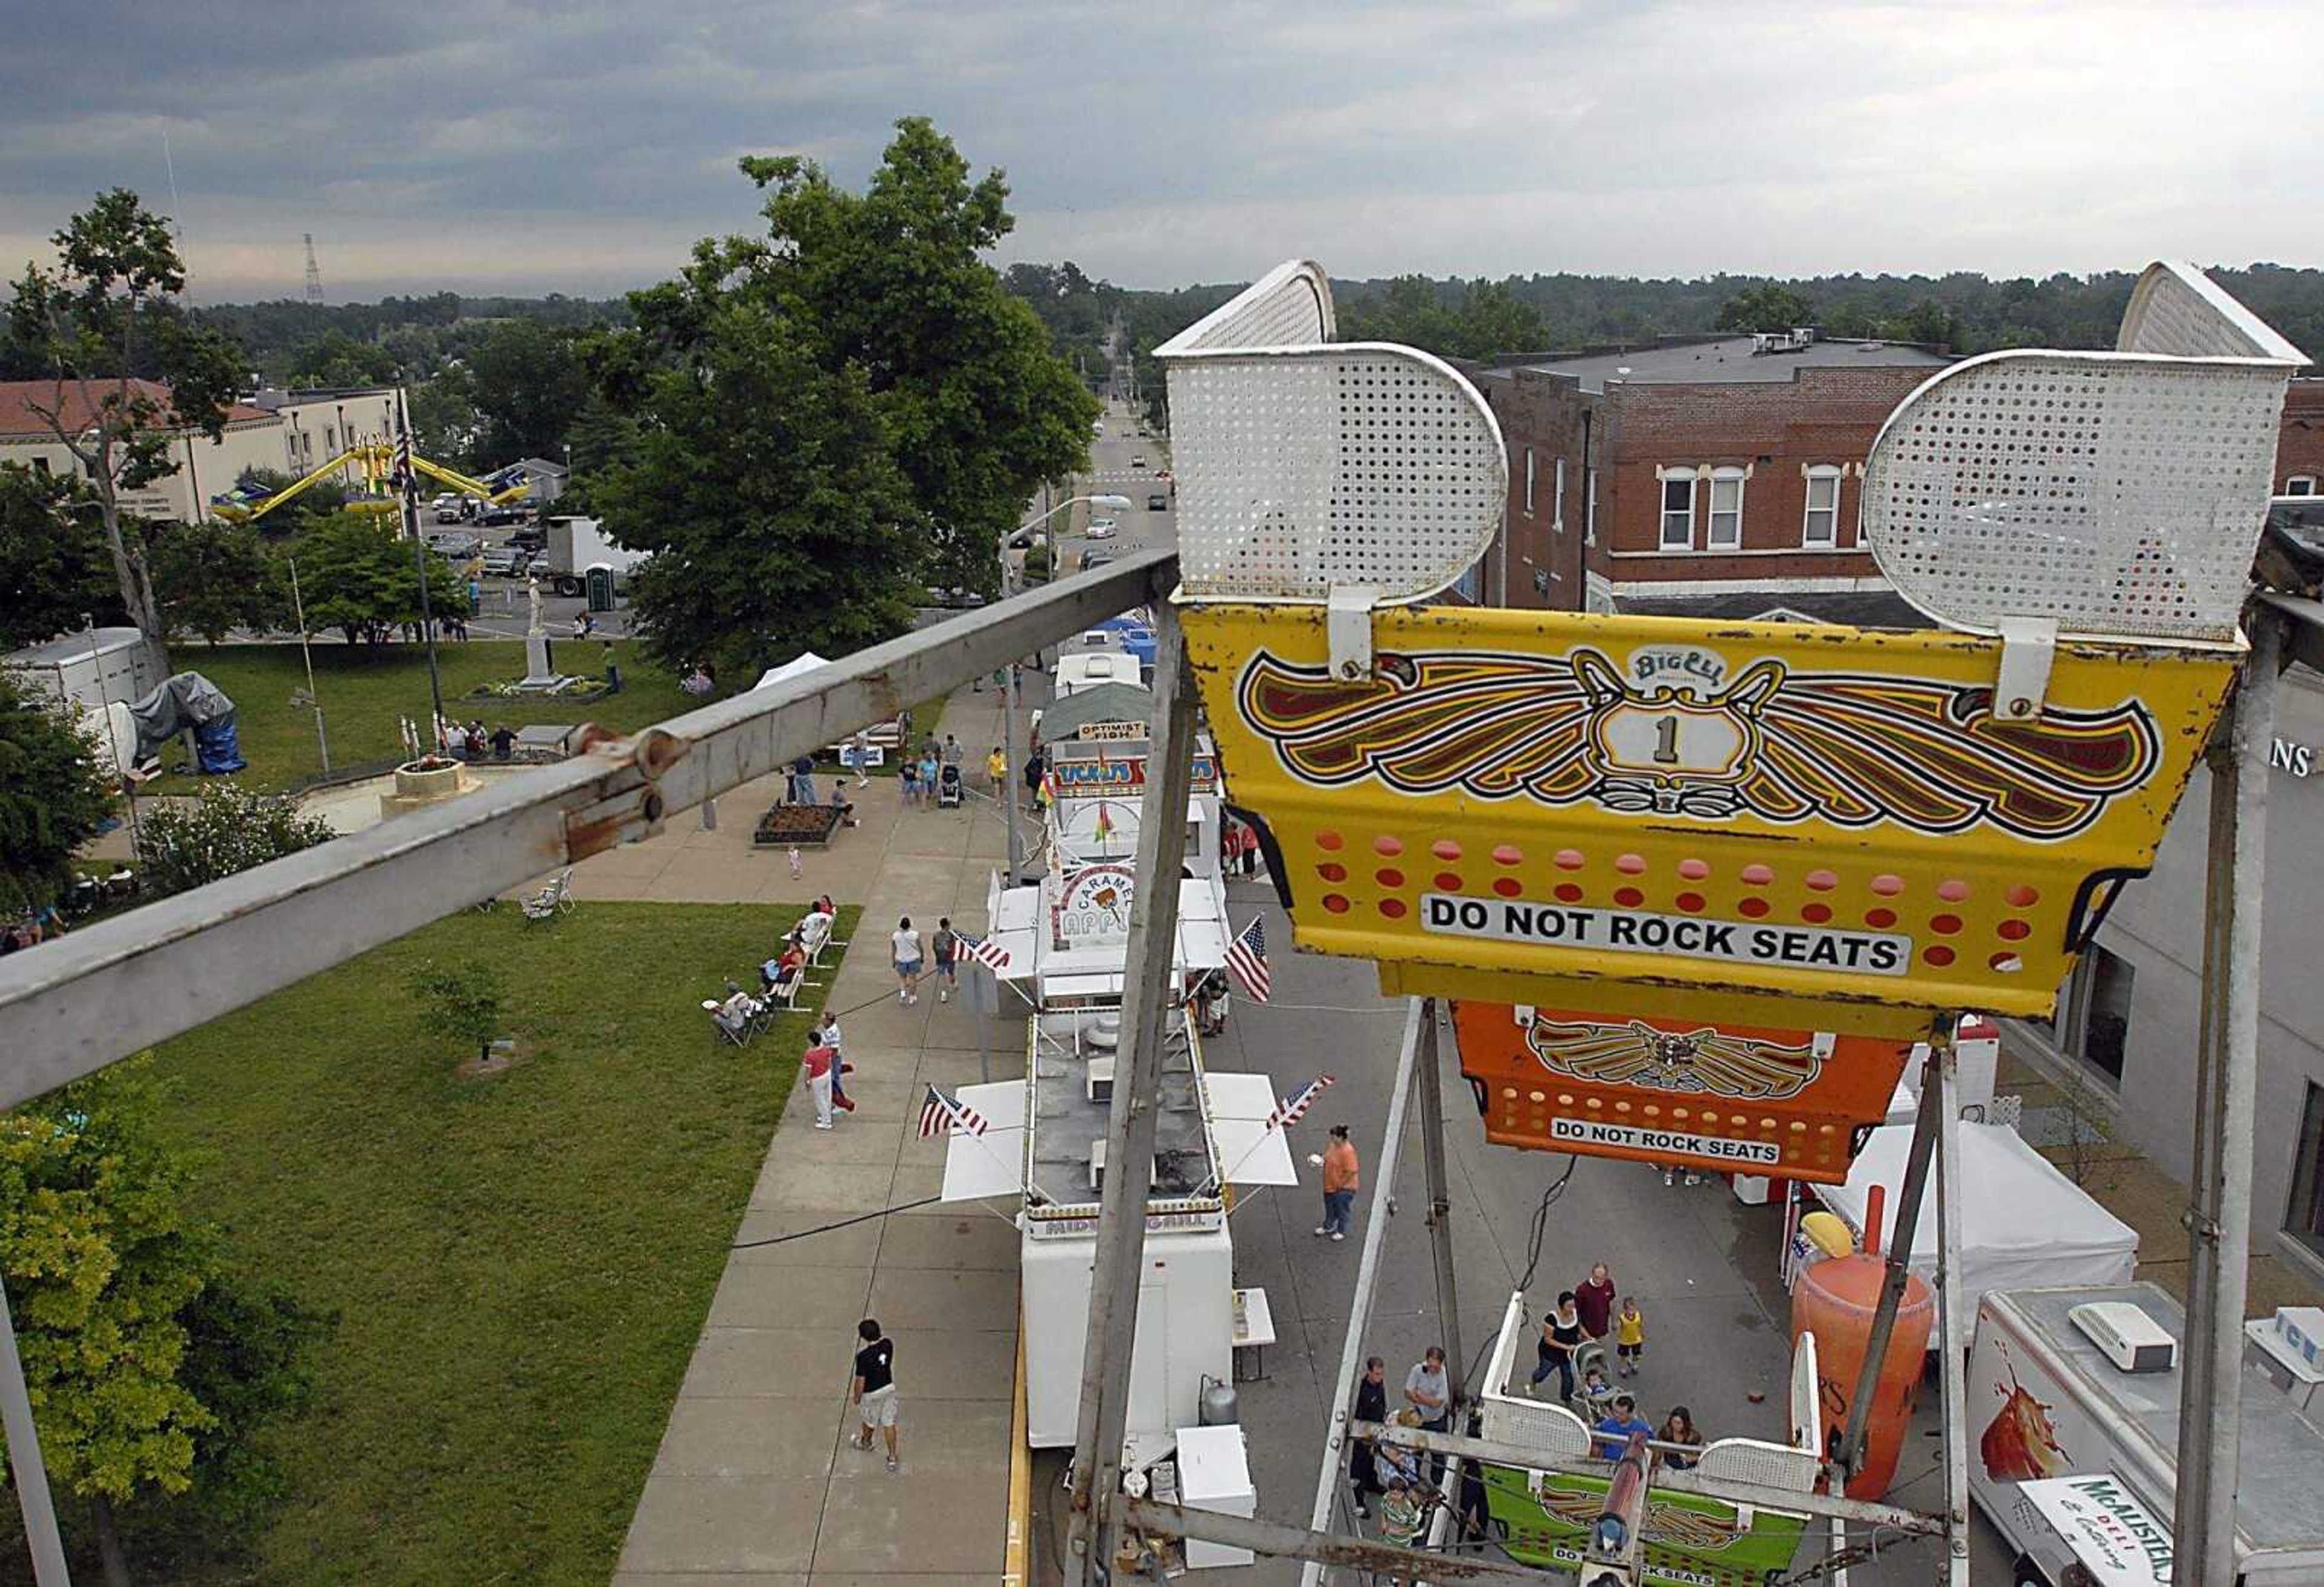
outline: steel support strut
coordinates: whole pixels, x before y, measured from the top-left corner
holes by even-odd
[[[1446,1351],[1448,1425],[1456,1428],[1464,1424],[1449,1420],[1466,1392],[1462,1376],[1466,1360],[1461,1329],[1452,1232],[1440,1063],[1440,1004],[1430,998],[1423,1003],[1417,1066],[1424,1167],[1429,1207],[1428,1224],[1434,1269],[1442,1344]]]
[[[2173,1527],[2180,1580],[2209,1583],[2233,1581],[2244,1316],[2247,1280],[2261,970],[2262,884],[2273,720],[2284,644],[2282,623],[2273,611],[2255,605],[2250,623],[2251,650],[2227,723],[2208,753],[2211,781],[2193,1162],[2188,1214],[2190,1255]]]
[[[1836,1462],[1851,1477],[1860,1467],[1872,1398],[1909,1277],[1909,1260],[1938,1133],[1939,1119],[1928,1102],[1925,1083],[1889,1235],[1882,1249],[1887,1270],[1869,1331],[1865,1358],[1853,1390],[1846,1427]],[[1864,1235],[1868,1243],[1879,1231],[1867,1229]]]
[[[1106,1151],[1084,1358],[1071,1500],[1071,1546],[1079,1558],[1065,1562],[1069,1580],[1093,1587],[1111,1573],[1146,1236],[1146,1217],[1166,1032],[1176,1004],[1172,981],[1197,702],[1176,611],[1165,601],[1157,602],[1157,650],[1147,785],[1142,802],[1123,997],[1121,1041],[1109,1113]]]
[[[1422,1033],[1432,1019],[1424,999],[1408,999],[1405,1026],[1382,1142],[1372,1163],[1373,1181],[1339,1370],[1327,1407],[1327,1436],[1311,1514],[1310,1531],[1320,1534],[1330,1531],[1338,1494],[1345,1491],[1344,1475],[1349,1420],[1356,1377],[1366,1354],[1363,1342],[1370,1323],[1405,1131],[1405,1124],[1422,1052]],[[1328,1561],[1309,1555],[1301,1575],[1302,1587],[1318,1587]]]
[[[1926,1113],[1934,1095],[1939,1119],[1937,1187],[1939,1219],[1938,1274],[1942,1445],[1948,1554],[1946,1580],[1950,1587],[1969,1587],[1968,1459],[1964,1377],[1969,1318],[1964,1316],[1960,1276],[1964,1188],[1960,1177],[1957,1019],[1947,1017],[1932,1032],[1920,1091],[1920,1108]],[[1904,1230],[1908,1258],[1912,1232]]]
[[[12,1481],[17,1491],[37,1587],[69,1587],[69,1577],[54,1511],[52,1497],[26,1385],[4,1285],[0,1285],[0,1425],[4,1425]]]

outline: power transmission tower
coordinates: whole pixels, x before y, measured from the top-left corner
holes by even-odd
[[[302,234],[305,253],[305,280],[304,296],[308,302],[320,304],[323,300],[323,290],[311,234]]]

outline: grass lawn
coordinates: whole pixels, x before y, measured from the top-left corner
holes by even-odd
[[[175,647],[172,665],[203,673],[235,702],[240,744],[250,766],[234,779],[262,790],[281,790],[313,777],[321,771],[312,711],[291,703],[292,693],[307,686],[300,647],[294,644]],[[438,672],[447,715],[482,719],[487,726],[595,721],[621,732],[643,728],[702,703],[682,693],[675,677],[651,663],[632,641],[614,640],[613,648],[624,682],[622,693],[595,702],[466,700],[465,694],[488,682],[522,676],[523,647],[519,642],[474,640],[438,645]],[[399,643],[371,650],[337,644],[312,647],[315,674],[335,769],[386,761],[401,756],[400,718],[426,722],[430,701],[424,647]],[[602,665],[603,642],[564,640],[556,646],[558,666],[594,672]],[[208,779],[173,773],[147,785],[152,793],[185,793]]]
[[[269,1433],[288,1464],[290,1490],[240,1565],[167,1573],[202,1587],[241,1582],[603,1583],[609,1576],[803,1047],[807,1016],[788,1016],[747,1050],[714,1045],[699,1001],[761,960],[798,911],[761,906],[585,904],[550,924],[527,927],[513,908],[454,916],[163,1046],[154,1063],[174,1093],[164,1127],[197,1157],[198,1208],[222,1225],[235,1257],[343,1315],[337,1335],[319,1348],[319,1392],[308,1414]],[[457,1053],[418,1032],[404,977],[427,959],[484,961],[501,970],[520,1062],[495,1078],[456,1078]]]

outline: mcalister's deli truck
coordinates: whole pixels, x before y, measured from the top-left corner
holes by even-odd
[[[2175,1581],[2171,1536],[2181,1390],[2178,1341],[2184,1339],[2183,1308],[2158,1286],[2141,1281],[2119,1287],[1989,1290],[1978,1306],[1968,1390],[1971,1494],[2018,1553],[2013,1581],[2026,1587],[2312,1587],[2324,1582],[2324,1432],[2258,1371],[2247,1366],[2241,1379],[2242,1436],[2236,1498],[2236,1574],[2233,1584]],[[2092,1303],[2133,1305],[2173,1341],[2168,1370],[2126,1371],[2071,1315]]]

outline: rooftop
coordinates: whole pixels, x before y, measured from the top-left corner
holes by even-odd
[[[1624,614],[1689,618],[1708,620],[1800,620],[1868,628],[1927,629],[1934,625],[1894,590],[1727,592],[1689,596],[1624,597],[1617,590],[1616,603]]]
[[[1109,1075],[1120,1033],[1120,1007],[1072,1010],[1038,1014],[1028,1123],[1033,1183],[1058,1206],[1095,1206],[1098,1195],[1091,1187],[1091,1148],[1107,1134],[1111,1100],[1091,1097],[1088,1083],[1090,1059],[1097,1059],[1102,1075]],[[1216,1193],[1210,1142],[1199,1098],[1197,1061],[1186,1022],[1179,1019],[1167,1028],[1157,1115],[1153,1191],[1157,1199]]]
[[[0,437],[53,437],[48,420],[33,408],[49,408],[61,403],[60,415],[67,428],[76,430],[88,427],[97,410],[84,397],[79,383],[43,381],[0,381]],[[244,403],[230,404],[226,417],[228,424],[273,418],[272,413]],[[140,393],[165,404],[170,400],[169,388],[160,382],[137,379],[128,383]],[[116,388],[114,381],[90,381],[88,390],[99,399]]]
[[[1878,341],[1819,340],[1778,350],[1758,351],[1763,339],[1746,335],[1531,360],[1482,372],[1480,379],[1510,379],[1515,370],[1561,375],[1578,380],[1585,390],[1602,393],[1609,381],[1628,384],[1779,383],[1793,381],[1801,369],[1910,368],[1934,371],[1955,361],[1949,356],[1922,345]]]

